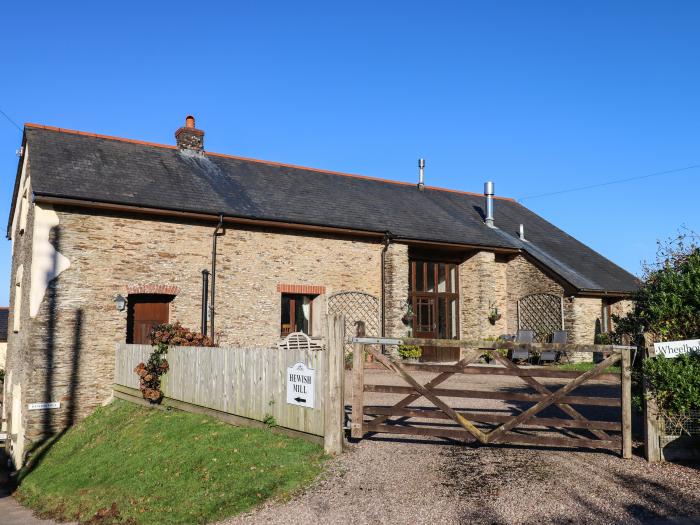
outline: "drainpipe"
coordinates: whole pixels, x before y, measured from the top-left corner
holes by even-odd
[[[212,259],[211,282],[211,286],[210,315],[210,320],[211,336],[215,343],[216,334],[215,329],[215,297],[216,275],[217,240],[218,236],[224,235],[223,226],[223,220],[224,216],[222,212],[219,217],[219,221],[212,235]]]
[[[385,318],[386,308],[385,292],[386,286],[385,280],[386,274],[385,266],[386,254],[392,239],[394,236],[390,231],[386,231],[383,240],[383,248],[381,254],[381,337],[386,337],[386,322]],[[382,345],[382,352],[384,352],[384,345]]]
[[[201,316],[201,332],[205,337],[207,334],[207,321],[208,299],[209,278],[210,272],[205,268],[202,272],[202,293]]]

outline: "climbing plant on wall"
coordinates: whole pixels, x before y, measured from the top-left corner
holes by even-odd
[[[144,398],[154,404],[160,403],[164,395],[161,388],[161,378],[169,369],[169,364],[166,358],[169,346],[214,346],[213,339],[183,327],[178,321],[173,324],[163,324],[155,326],[150,333],[150,339],[154,349],[146,363],[140,363],[134,370],[139,377],[139,386]]]

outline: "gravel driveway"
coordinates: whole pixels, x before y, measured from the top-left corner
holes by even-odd
[[[312,487],[289,502],[269,502],[253,513],[228,520],[226,524],[251,523],[288,523],[292,522],[373,524],[378,523],[475,523],[498,524],[573,523],[700,523],[700,465],[688,466],[673,464],[650,465],[638,456],[630,460],[623,460],[613,453],[503,446],[489,447],[381,434],[350,445],[348,452],[329,462],[326,472]],[[471,388],[521,389],[517,378],[490,376],[460,376],[453,381],[469,381]],[[466,403],[473,409],[512,411],[513,406],[502,401],[454,400],[457,404]],[[386,383],[395,379],[383,372],[367,371],[366,382]],[[393,404],[399,397],[373,393],[367,404]],[[598,394],[615,391],[604,385],[599,385]],[[455,387],[455,382],[446,384],[445,388]],[[424,400],[416,406],[430,406]]]

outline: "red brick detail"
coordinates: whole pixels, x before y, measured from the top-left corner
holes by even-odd
[[[315,285],[281,284],[277,284],[277,291],[281,293],[303,294],[312,295],[318,295],[325,294],[325,286]]]
[[[172,295],[174,296],[179,294],[181,290],[179,287],[173,285],[153,284],[131,284],[127,286],[127,295],[148,294],[155,294]]]

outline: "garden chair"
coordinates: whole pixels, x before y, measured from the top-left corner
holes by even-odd
[[[545,350],[540,353],[538,363],[541,364],[545,362],[556,362],[560,353],[558,350]],[[567,332],[562,330],[557,331],[553,331],[552,335],[551,342],[557,344],[565,344],[567,341]]]
[[[566,344],[568,341],[568,332],[565,330],[557,330],[552,332],[552,343],[557,344]],[[563,353],[567,357],[567,361],[569,360],[566,352],[552,350],[543,352],[540,358],[540,362],[546,354],[545,360],[555,362],[559,356]]]
[[[534,339],[534,331],[530,330],[518,330],[515,339],[515,343],[532,343]],[[522,360],[529,361],[530,357],[530,353],[528,349],[524,348],[513,348],[511,356],[511,360]]]

